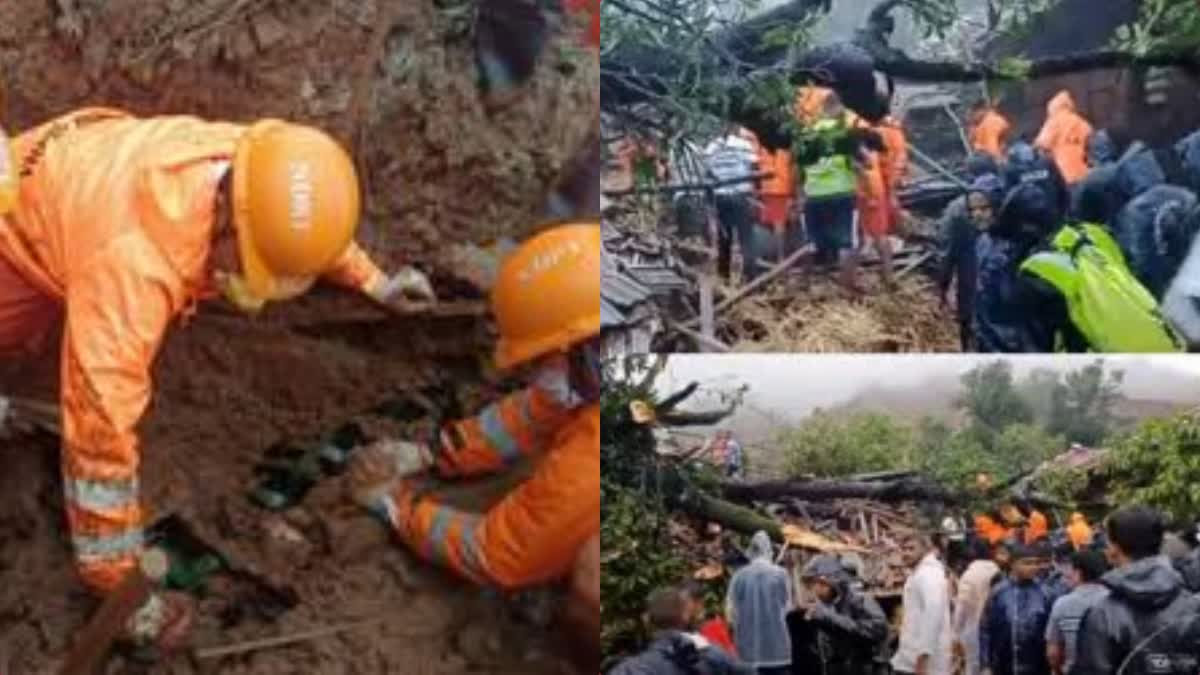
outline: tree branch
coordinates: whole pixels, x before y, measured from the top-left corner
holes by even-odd
[[[723,497],[735,501],[777,501],[786,497],[815,501],[852,498],[869,499],[886,502],[913,501],[930,501],[948,503],[956,503],[960,500],[958,495],[933,482],[919,478],[882,482],[873,482],[842,480],[776,481],[754,483],[723,483],[721,486]]]
[[[695,393],[699,386],[699,382],[690,382],[687,386],[675,393],[670,395],[656,406],[656,413],[661,414],[669,413],[681,403]]]
[[[734,413],[737,407],[732,405],[725,409],[719,410],[695,412],[675,411],[659,414],[657,419],[662,424],[673,427],[690,426],[710,426],[716,424]]]

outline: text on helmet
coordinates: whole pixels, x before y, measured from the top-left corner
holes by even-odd
[[[517,278],[522,283],[528,283],[545,272],[562,264],[567,258],[579,256],[582,252],[582,248],[579,242],[570,241],[539,253],[531,258],[529,262],[517,272]]]
[[[289,213],[291,228],[297,231],[308,231],[311,227],[313,204],[312,168],[310,162],[294,161],[289,164]]]

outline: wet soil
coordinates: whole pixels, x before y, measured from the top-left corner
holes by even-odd
[[[195,645],[218,645],[366,618],[382,620],[351,632],[201,664],[182,657],[146,666],[119,654],[108,661],[107,673],[568,673],[560,635],[525,602],[486,593],[419,562],[393,541],[381,526],[348,504],[340,477],[322,481],[297,507],[276,515],[255,507],[246,497],[265,449],[282,440],[314,437],[355,419],[371,437],[428,433],[434,419],[403,423],[368,412],[381,403],[423,388],[455,389],[464,411],[475,410],[499,390],[486,365],[493,338],[486,317],[391,319],[333,289],[320,289],[311,296],[248,320],[209,306],[172,329],[155,365],[155,396],[142,426],[143,495],[156,516],[178,514],[238,565],[295,595],[296,607],[281,613],[262,598],[260,585],[242,578],[218,576],[203,597]],[[438,273],[445,245],[519,231],[534,218],[548,187],[594,125],[598,94],[594,57],[560,38],[524,96],[506,111],[488,115],[478,98],[469,39],[470,6],[447,2],[364,0],[16,0],[0,3],[0,71],[5,96],[0,121],[11,133],[82,105],[114,105],[140,114],[185,113],[244,122],[269,115],[309,121],[330,130],[355,151],[366,187],[368,222],[359,239],[388,267],[404,260]],[[74,577],[63,518],[55,438],[28,434],[0,441],[0,674],[52,673],[96,604]],[[0,366],[0,384],[5,392],[56,401],[57,362],[51,357]],[[518,474],[455,491],[459,502],[482,509],[522,476]],[[438,283],[444,297],[463,290]]]

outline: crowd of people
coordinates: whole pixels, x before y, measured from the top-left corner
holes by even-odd
[[[1019,139],[1009,144],[1009,124],[994,107],[986,104],[977,109],[971,141],[976,151],[966,164],[970,189],[947,207],[941,220],[945,254],[940,286],[944,305],[956,305],[963,350],[986,352],[1096,351],[1101,352],[1173,352],[1200,345],[1200,317],[1192,301],[1200,253],[1191,249],[1200,218],[1195,191],[1200,188],[1200,132],[1190,135],[1166,151],[1157,151],[1139,142],[1121,143],[1107,130],[1096,130],[1079,114],[1069,92],[1062,91],[1049,102],[1046,123],[1032,144]]]
[[[855,565],[833,554],[820,554],[807,560],[795,575],[781,564],[766,532],[755,533],[745,554],[746,560],[729,581],[722,614],[706,616],[703,586],[691,581],[651,593],[644,618],[654,637],[646,650],[619,663],[609,675],[861,675],[1107,675],[1194,674],[1200,671],[1200,552],[1167,530],[1167,521],[1160,512],[1145,506],[1124,507],[1109,515],[1102,528],[1093,528],[1082,514],[1072,514],[1062,527],[1050,529],[1048,517],[1020,500],[976,517],[973,528],[963,528],[952,518],[923,528],[918,549],[907,551],[912,566],[892,622],[859,577]]]
[[[962,194],[946,207],[939,223],[944,252],[939,284],[941,303],[957,315],[962,350],[977,352],[1180,352],[1200,345],[1200,251],[1192,246],[1200,222],[1200,130],[1161,150],[1124,138],[1121,132],[1093,128],[1077,108],[1070,92],[1061,91],[1048,102],[1045,122],[1034,139],[1020,138],[995,101],[983,100],[972,109],[967,137],[971,147]],[[682,234],[708,236],[717,243],[719,276],[731,280],[734,243],[741,251],[743,283],[762,275],[766,258],[782,259],[809,244],[819,267],[838,267],[841,284],[855,297],[864,293],[858,266],[868,248],[876,250],[885,287],[892,286],[892,237],[906,230],[898,193],[908,174],[909,145],[901,122],[890,116],[873,125],[845,109],[837,94],[825,88],[800,87],[794,114],[799,126],[790,150],[766,151],[749,130],[730,122],[708,145],[662,158],[635,143],[626,145],[625,162],[650,177],[696,188],[674,192],[674,211]]]

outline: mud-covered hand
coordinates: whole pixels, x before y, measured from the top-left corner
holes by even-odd
[[[489,292],[494,284],[502,261],[516,247],[516,243],[506,238],[487,246],[481,246],[470,243],[458,244],[451,247],[446,257],[446,268],[457,278],[470,284],[482,292]]]
[[[130,618],[125,625],[127,638],[136,645],[154,645],[164,652],[178,649],[184,645],[195,619],[195,602],[188,594],[178,592],[165,591],[152,593],[143,605]]]
[[[433,464],[432,453],[429,447],[423,444],[399,440],[383,440],[361,449],[357,452],[350,469],[349,478],[354,501],[369,509],[377,508],[383,498],[390,495],[403,478],[429,470]]]
[[[395,310],[402,312],[412,312],[427,308],[437,301],[436,294],[427,276],[416,268],[404,266],[382,284],[373,294],[377,301]]]

